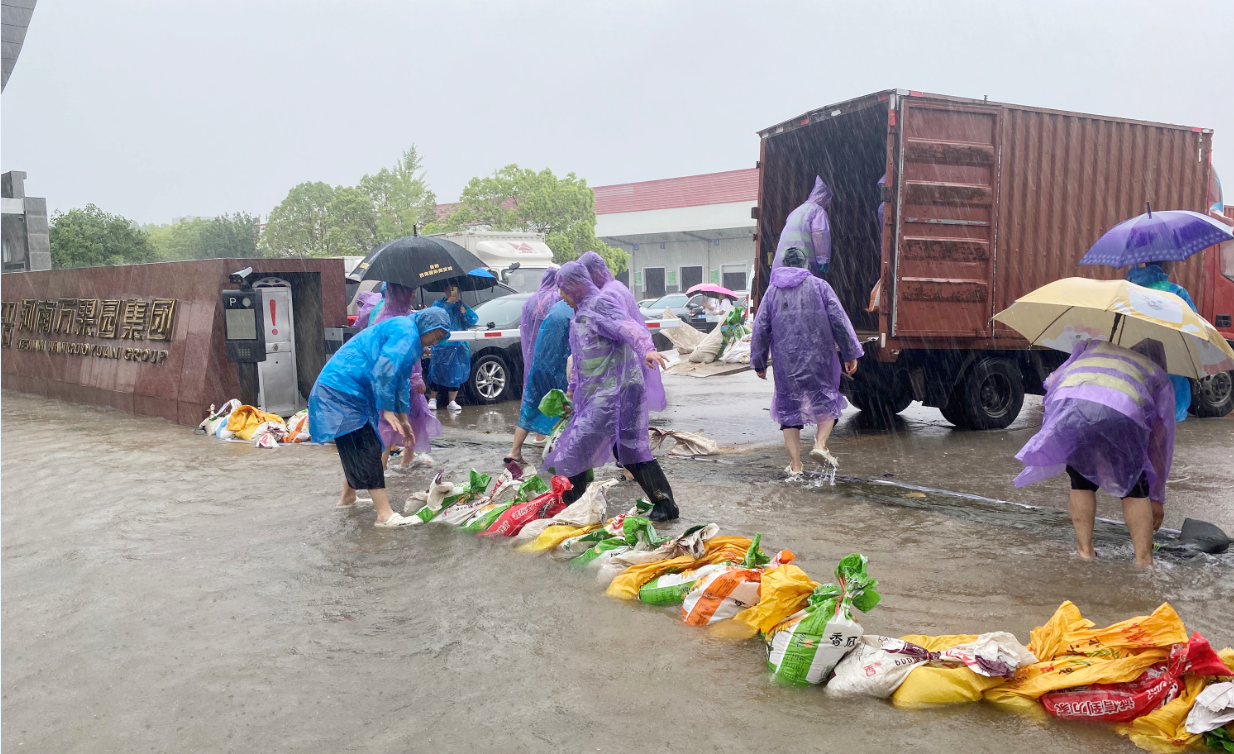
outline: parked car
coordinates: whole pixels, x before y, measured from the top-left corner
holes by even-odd
[[[520,338],[516,335],[475,341],[471,345],[471,374],[463,390],[470,401],[481,404],[490,404],[519,397],[522,389],[523,365]],[[523,304],[533,293],[513,293],[488,300],[474,308],[479,320],[474,330],[518,330]]]
[[[663,296],[645,307],[639,306],[645,320],[657,320],[662,318],[663,311],[667,308],[672,310],[675,315],[684,321],[692,320],[691,307],[701,310],[703,295],[689,296],[683,293],[676,293]]]

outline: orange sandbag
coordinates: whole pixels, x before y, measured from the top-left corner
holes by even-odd
[[[707,542],[704,554],[701,558],[693,559],[686,555],[661,561],[629,567],[616,576],[610,584],[606,592],[611,597],[633,600],[638,598],[639,590],[653,579],[667,573],[675,573],[689,568],[729,561],[739,564],[744,558],[753,540],[743,537],[724,536],[713,538]]]

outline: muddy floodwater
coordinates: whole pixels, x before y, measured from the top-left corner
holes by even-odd
[[[980,704],[910,712],[873,699],[833,700],[816,689],[771,686],[760,642],[730,640],[684,624],[670,611],[610,599],[589,574],[436,525],[393,531],[374,530],[372,507],[335,511],[342,473],[332,446],[298,446],[269,451],[203,437],[167,422],[5,392],[2,405],[3,752],[621,751],[730,752],[1137,752],[1105,726],[1027,720]],[[1100,625],[1149,612],[1166,600],[1217,648],[1234,645],[1234,556],[1160,560],[1151,571],[1131,567],[1129,542],[1120,526],[1099,526],[1097,562],[1075,560],[1063,479],[1016,491],[1014,454],[1040,424],[1040,404],[1031,401],[1010,430],[986,433],[953,432],[935,410],[914,406],[893,427],[878,427],[849,411],[831,443],[842,464],[839,481],[783,482],[784,453],[765,410],[770,387],[745,373],[727,381],[668,378],[671,408],[654,423],[707,433],[726,448],[717,458],[663,461],[684,517],[662,533],[713,520],[725,535],[762,535],[765,550],[791,549],[811,577],[826,582],[839,558],[855,550],[867,555],[884,602],[860,619],[866,632],[884,635],[1013,632],[1023,641],[1067,599]],[[1169,488],[1167,527],[1196,516],[1234,532],[1234,420],[1184,422]],[[452,420],[433,455],[449,477],[500,468],[517,406],[468,407]],[[431,475],[421,469],[388,477],[395,508]],[[629,508],[638,488],[621,483],[610,496],[609,515]],[[1102,497],[1101,515],[1120,517],[1118,503]]]

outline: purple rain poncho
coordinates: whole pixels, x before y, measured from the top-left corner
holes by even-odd
[[[638,347],[640,362],[647,351],[656,350],[650,334],[646,328],[644,319],[631,291],[624,285],[614,279],[603,259],[594,252],[586,252],[578,260],[588,271],[594,285],[619,308],[623,309],[635,323],[643,323],[642,338]],[[667,406],[666,396],[659,369],[643,365],[647,398],[648,410],[657,412],[665,410]]]
[[[427,400],[423,392],[426,388],[422,374],[422,361],[418,358],[415,362],[408,386],[408,416],[415,438],[413,450],[424,454],[430,451],[430,438],[443,436],[443,426],[428,408]],[[372,307],[370,324],[374,325],[397,316],[409,316],[414,313],[411,305],[414,289],[393,283],[383,284],[382,301]],[[378,427],[379,435],[385,447],[402,444],[401,435],[381,416]]]
[[[1077,343],[1069,359],[1046,379],[1045,416],[1041,429],[1015,457],[1027,467],[1014,479],[1017,488],[1061,474],[1068,465],[1112,496],[1124,497],[1136,484],[1142,474],[1146,475],[1152,501],[1165,503],[1165,484],[1171,467],[1174,441],[1174,401],[1172,385],[1163,367],[1165,360],[1162,346],[1158,341],[1145,340],[1130,349],[1102,341],[1090,340]]]
[[[421,334],[438,329],[448,332],[449,318],[441,311],[425,310],[408,317],[395,317],[367,328],[352,338],[331,357],[319,374],[309,397],[309,418],[313,442],[326,442],[359,429],[368,424],[377,428],[382,410],[404,413],[408,410],[407,391],[414,365],[419,362],[422,353]]]
[[[841,361],[855,360],[863,354],[862,347],[838,298],[828,283],[812,276],[808,269],[781,266],[772,271],[767,289],[754,322],[751,346],[751,365],[756,372],[767,370],[769,352],[773,367],[774,393],[771,406],[771,418],[782,426],[802,426],[838,419],[847,404],[840,391]]]
[[[360,330],[366,328],[370,323],[371,314],[373,309],[382,299],[381,294],[373,291],[360,292],[356,297],[356,301],[358,305],[358,312],[355,326]]]
[[[816,277],[822,277],[828,270],[831,257],[830,225],[826,208],[833,197],[833,191],[816,175],[816,183],[806,202],[790,212],[780,235],[772,269],[783,267],[783,252],[789,248],[798,247],[805,251],[809,271]]]
[[[528,382],[535,350],[535,343],[542,323],[555,304],[561,300],[556,283],[557,269],[549,268],[544,272],[539,289],[526,300],[522,308],[519,328],[524,371],[524,386]]]
[[[573,411],[569,422],[552,451],[545,456],[544,465],[554,474],[573,476],[603,465],[613,458],[615,443],[618,463],[631,464],[653,460],[648,436],[649,420],[641,348],[646,329],[641,317],[636,321],[595,286],[586,268],[574,261],[562,266],[558,276],[559,285],[578,305],[568,333],[574,362],[571,377]]]

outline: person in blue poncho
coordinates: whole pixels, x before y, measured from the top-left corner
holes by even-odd
[[[368,327],[347,342],[326,364],[319,375],[309,396],[309,426],[314,442],[335,441],[346,481],[337,507],[350,508],[356,504],[356,489],[370,490],[377,516],[376,527],[408,526],[414,519],[394,514],[386,495],[382,458],[383,446],[377,431],[380,419],[385,418],[404,439],[405,446],[414,445],[414,434],[408,419],[408,387],[414,366],[421,357],[423,349],[449,337],[450,318],[442,309],[427,309],[408,316],[394,317]]]
[[[452,411],[462,410],[456,400],[459,388],[470,377],[471,355],[469,343],[462,341],[441,342],[432,347],[429,375],[431,383],[448,394],[448,409]],[[478,315],[460,299],[460,287],[450,284],[444,297],[434,302],[431,308],[436,308],[448,314],[451,331],[466,331],[478,323]],[[439,392],[428,401],[429,410],[437,410]]]
[[[1173,293],[1183,299],[1193,311],[1198,311],[1187,290],[1181,286],[1169,280],[1169,275],[1172,271],[1174,262],[1153,262],[1131,267],[1124,278],[1128,281],[1144,287]],[[1175,405],[1175,422],[1181,422],[1186,419],[1192,400],[1191,386],[1188,378],[1176,375],[1169,375],[1174,389]]]
[[[568,384],[567,360],[570,355],[569,333],[574,310],[567,302],[559,300],[550,309],[540,325],[536,339],[532,358],[527,370],[521,409],[510,453],[503,461],[508,464],[513,461],[523,465],[522,446],[529,434],[533,432],[543,435],[551,434],[559,419],[543,415],[539,410],[540,401],[553,389],[567,390]]]

